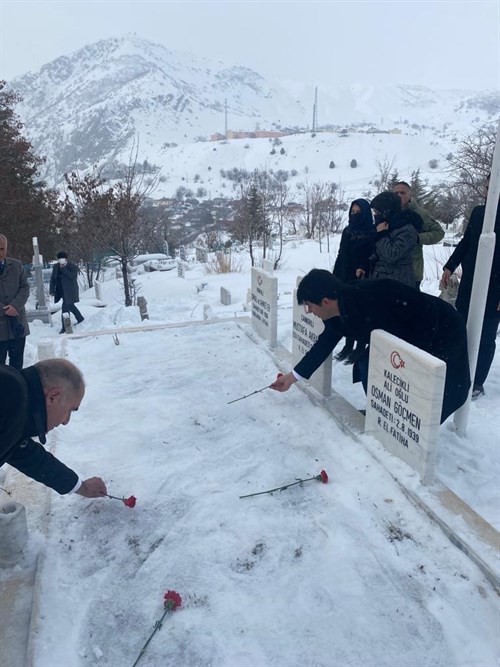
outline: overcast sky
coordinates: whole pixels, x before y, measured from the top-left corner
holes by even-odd
[[[500,0],[365,0],[326,0],[319,2],[312,0],[231,0],[223,2],[209,0],[173,2],[164,1],[78,0],[45,1],[41,0],[0,0],[0,77],[8,80],[29,71],[35,72],[44,64],[100,39],[121,36],[132,32],[173,49],[186,51],[228,64],[246,65],[266,76],[319,83],[344,84],[358,82],[419,84],[437,88],[500,89]]]

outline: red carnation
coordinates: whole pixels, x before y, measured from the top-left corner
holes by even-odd
[[[325,470],[321,470],[320,474],[318,477],[323,483],[327,483],[328,481],[328,475],[326,471]]]
[[[148,639],[142,648],[137,658],[132,667],[136,667],[153,637],[158,630],[161,629],[163,621],[168,613],[175,610],[182,603],[181,596],[175,591],[168,590],[164,595],[164,611],[160,620],[156,621],[154,628]],[[132,496],[134,503],[135,505],[135,498]]]
[[[320,474],[306,479],[298,478],[297,477],[296,481],[285,485],[264,491],[240,496],[242,498],[251,497],[264,494],[271,494],[277,491],[282,491],[287,489],[292,486],[297,485],[301,485],[305,482],[315,480],[320,481],[326,484],[328,481],[328,475],[325,470],[321,470]]]
[[[136,507],[135,506],[137,501],[136,497],[132,495],[127,499],[123,499],[123,504],[130,508]]]
[[[164,595],[165,602],[164,603],[164,607],[169,609],[173,611],[182,604],[182,600],[180,595],[177,592],[168,590]]]

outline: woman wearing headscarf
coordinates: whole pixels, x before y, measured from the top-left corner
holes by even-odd
[[[333,270],[333,274],[344,283],[355,281],[369,275],[370,263],[370,258],[373,253],[376,232],[369,202],[365,199],[356,199],[351,204],[349,211],[349,221],[342,234],[338,253]],[[361,356],[368,342],[358,341],[354,350],[354,339],[346,338],[343,349],[334,358],[347,364],[352,364]]]

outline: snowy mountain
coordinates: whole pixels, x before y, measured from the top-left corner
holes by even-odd
[[[17,110],[37,153],[47,156],[46,171],[42,176],[51,184],[59,183],[64,172],[75,168],[84,171],[92,166],[118,161],[127,162],[134,146],[139,146],[138,158],[163,167],[172,164],[172,144],[187,144],[209,138],[214,132],[225,132],[227,104],[227,127],[234,130],[293,128],[307,128],[312,124],[315,84],[290,81],[269,81],[253,70],[240,65],[229,66],[169,49],[133,35],[96,42],[43,66],[39,72],[29,73],[9,83],[24,98]],[[416,86],[376,86],[364,84],[335,86],[334,80],[329,88],[318,87],[317,126],[339,128],[346,125],[374,125],[386,131],[396,127],[419,129],[426,128],[450,139],[455,131],[492,118],[500,108],[500,97],[493,92],[453,91],[438,91]]]

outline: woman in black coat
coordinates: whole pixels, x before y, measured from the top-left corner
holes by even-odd
[[[61,318],[62,316],[62,328],[60,334],[65,333],[64,320],[64,313],[70,312],[73,313],[78,323],[82,322],[84,318],[79,310],[75,305],[79,300],[78,273],[78,267],[74,264],[68,261],[68,254],[64,251],[60,251],[57,254],[58,263],[54,265],[50,282],[50,294],[54,296],[55,303],[62,299]]]
[[[379,279],[384,278],[396,280],[414,288],[416,283],[413,261],[413,251],[419,241],[418,232],[422,231],[422,219],[418,214],[409,209],[401,209],[401,201],[398,195],[392,192],[382,192],[372,200],[371,207],[374,212],[374,219],[376,227],[375,252],[373,258],[371,277]]]
[[[347,227],[343,230],[338,253],[332,273],[344,283],[355,281],[369,275],[370,263],[370,258],[373,254],[375,237],[376,233],[369,202],[364,199],[356,199],[351,204],[349,211],[349,222]],[[353,364],[362,354],[369,341],[357,341],[356,349],[354,349],[354,339],[346,338],[344,346],[340,352],[334,356],[339,361],[345,360],[345,364]]]

